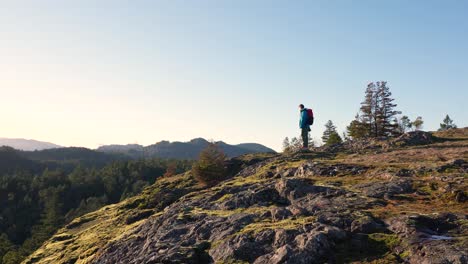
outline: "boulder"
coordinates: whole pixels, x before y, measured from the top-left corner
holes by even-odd
[[[384,225],[380,223],[377,223],[372,217],[368,216],[364,216],[355,220],[351,223],[351,232],[368,234],[373,233],[383,232],[385,229]]]
[[[310,180],[304,179],[280,179],[275,185],[276,190],[277,190],[281,197],[287,198],[289,201],[293,201],[299,198],[303,197],[308,194],[326,193],[328,188],[325,187],[312,185]]]
[[[449,171],[457,171],[461,173],[468,173],[468,162],[462,159],[457,159],[447,164],[441,166],[436,169],[437,172],[442,173]]]
[[[273,223],[274,222],[284,220],[292,215],[291,211],[283,207],[275,207],[270,210]]]
[[[412,187],[412,181],[404,179],[395,179],[397,180],[392,180],[388,182],[374,182],[358,184],[353,187],[363,192],[363,194],[369,197],[376,198],[383,198],[392,199],[393,195],[400,194],[410,193],[414,191]]]
[[[391,141],[391,145],[401,146],[399,147],[406,146],[425,145],[433,143],[433,137],[431,133],[422,131],[412,131],[414,132],[409,132],[404,134],[397,138]]]

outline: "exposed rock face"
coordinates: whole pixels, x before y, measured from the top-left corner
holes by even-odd
[[[392,144],[395,144],[399,146],[409,146],[422,145],[426,145],[432,143],[433,143],[433,138],[431,133],[422,131],[414,131],[412,132],[406,133],[396,139],[392,141]]]
[[[375,199],[390,199],[393,195],[413,192],[411,180],[404,179],[393,179],[386,182],[378,182],[355,185],[354,188],[369,198],[362,197],[357,193],[338,188],[315,185],[313,180],[306,178],[299,172],[298,176],[263,178],[262,169],[272,166],[262,162],[263,167],[257,165],[240,172],[238,177],[201,194],[186,196],[167,208],[162,215],[152,218],[119,241],[111,243],[99,253],[95,263],[207,263],[237,261],[244,261],[250,263],[337,263],[334,255],[337,245],[349,239],[359,240],[359,248],[364,251],[368,247],[365,234],[384,233],[394,232],[403,240],[419,238],[419,234],[399,219],[392,220],[386,225],[382,220],[376,219],[364,210],[382,206],[383,202]],[[466,256],[464,252],[435,240],[434,246],[412,247],[410,263],[444,263],[442,262],[427,262],[431,255],[425,252],[434,248],[438,254],[452,254],[446,259],[463,261]],[[436,234],[444,234],[443,229]],[[393,254],[402,254],[404,250]],[[278,175],[285,175],[277,171]]]
[[[377,148],[368,142],[365,148],[357,152],[343,144],[351,154],[332,156],[327,152],[301,153],[287,156],[275,155],[234,159],[227,163],[230,173],[223,182],[211,188],[204,189],[192,182],[190,174],[165,179],[146,190],[145,197],[138,197],[90,215],[118,215],[119,219],[104,218],[99,229],[94,224],[100,219],[87,216],[70,224],[28,259],[27,263],[90,263],[328,263],[467,263],[468,233],[467,227],[466,177],[468,142],[432,143],[428,146],[420,145],[426,133],[414,133],[400,140],[405,144],[383,143],[377,139]],[[107,240],[90,249],[78,243],[115,224],[123,225],[112,235],[102,236]],[[405,154],[412,160],[405,162],[402,158]],[[443,158],[433,161],[435,155]]]
[[[392,180],[388,182],[375,182],[359,184],[354,186],[356,188],[362,191],[366,196],[376,198],[390,198],[397,194],[404,194],[413,192],[412,186],[412,182],[410,180],[402,179],[398,179],[396,180]]]
[[[318,162],[309,162],[298,168],[295,176],[301,177],[320,176],[326,176],[349,175],[357,175],[365,173],[368,169],[368,167],[356,165],[342,164],[337,164],[329,165],[321,164]]]
[[[468,245],[467,241],[457,241],[457,239],[450,234],[468,233],[466,230],[460,230],[464,227],[458,224],[459,221],[466,221],[466,219],[459,219],[458,216],[450,214],[442,214],[429,217],[420,215],[415,215],[399,217],[389,220],[388,225],[390,230],[409,243],[404,247],[410,254],[409,262],[414,263],[432,264],[433,263],[453,263],[459,264],[468,263],[468,257],[466,253],[466,249]]]
[[[240,186],[235,186],[237,181],[227,182],[221,191],[209,192],[196,197],[187,196],[166,209],[163,215],[150,219],[126,238],[110,245],[102,251],[95,263],[196,263],[237,260],[253,263],[318,263],[328,261],[335,244],[346,238],[346,232],[355,217],[350,210],[366,207],[368,203],[365,199],[349,200],[345,198],[346,191],[314,185],[308,180],[293,178],[282,178],[272,181],[246,183]],[[230,210],[232,204],[236,205],[235,209]],[[209,250],[202,250],[209,244]],[[339,212],[345,210],[349,212]]]

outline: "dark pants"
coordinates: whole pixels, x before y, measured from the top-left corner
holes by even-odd
[[[303,143],[303,147],[306,148],[308,148],[309,139],[308,138],[309,129],[307,128],[302,128],[301,131],[301,135]]]

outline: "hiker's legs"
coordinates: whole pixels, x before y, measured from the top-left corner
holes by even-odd
[[[309,132],[307,128],[305,128],[301,130],[301,134],[303,143],[303,148],[308,148],[308,134]]]

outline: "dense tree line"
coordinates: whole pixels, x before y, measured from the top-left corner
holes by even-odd
[[[29,161],[10,148],[0,148],[0,155],[4,158],[9,157],[10,164],[0,164],[0,196],[0,264],[17,263],[37,248],[59,228],[76,217],[98,209],[105,205],[118,202],[124,199],[139,193],[144,187],[154,183],[158,177],[171,175],[190,169],[192,162],[186,161],[153,159],[149,160],[118,160],[101,167],[91,167],[78,162],[72,170],[69,160],[63,160],[63,168],[56,161],[52,169],[42,167],[45,164]]]

